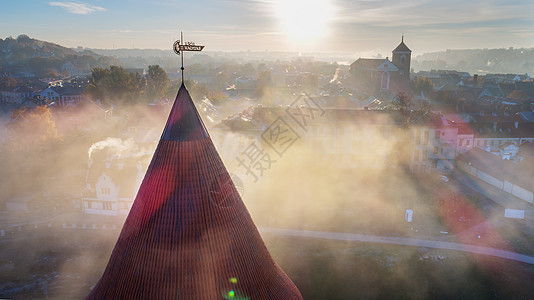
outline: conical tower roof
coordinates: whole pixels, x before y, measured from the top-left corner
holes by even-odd
[[[183,84],[179,91],[157,148],[103,275],[87,299],[288,299],[302,299],[298,289],[271,257],[261,237],[220,158],[202,122],[187,90]]]

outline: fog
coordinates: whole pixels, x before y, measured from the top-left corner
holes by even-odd
[[[209,112],[199,109],[229,172],[243,184],[237,187],[258,228],[283,228],[434,240],[490,247],[532,254],[532,243],[514,244],[518,239],[523,243],[530,229],[512,220],[502,220],[502,209],[486,198],[464,188],[451,175],[448,183],[436,172],[414,172],[409,169],[413,153],[413,126],[397,126],[384,133],[384,124],[395,123],[387,118],[374,120],[374,124],[355,123],[344,125],[345,140],[339,136],[334,145],[330,139],[318,140],[314,134],[290,123],[301,138],[281,155],[276,154],[261,138],[262,130],[249,140],[250,132],[235,130],[221,133],[207,117]],[[19,298],[83,298],[102,274],[126,215],[106,216],[83,213],[83,197],[94,197],[95,182],[90,179],[95,166],[123,164],[118,170],[144,174],[157,144],[170,109],[169,105],[118,107],[111,114],[93,102],[83,106],[67,109],[43,108],[3,117],[0,124],[7,124],[1,140],[1,211],[0,296]],[[297,285],[306,299],[386,298],[487,297],[508,295],[525,296],[534,292],[531,288],[521,284],[533,278],[528,265],[475,254],[417,247],[281,236],[265,233],[264,237],[271,254]],[[256,181],[235,160],[253,140],[260,144],[274,161]],[[141,181],[134,175],[121,180],[121,191],[130,190],[132,199]],[[413,210],[413,222],[406,221],[406,209]],[[229,105],[224,112],[228,115],[236,112],[236,106]],[[471,218],[466,222],[458,222],[459,217]],[[504,268],[510,272],[495,275]]]

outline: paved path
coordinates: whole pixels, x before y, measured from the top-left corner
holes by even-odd
[[[359,234],[331,232],[301,230],[274,228],[259,227],[260,233],[270,233],[276,235],[316,238],[322,239],[376,243],[403,245],[409,246],[433,248],[460,251],[492,256],[512,260],[529,264],[534,264],[534,257],[509,251],[486,247],[448,242],[432,240],[424,240],[411,238],[393,237],[379,236]]]

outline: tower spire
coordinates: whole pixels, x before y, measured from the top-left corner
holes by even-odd
[[[87,300],[112,299],[182,299],[186,300],[213,299],[302,300],[302,296],[291,280],[272,258],[201,120],[188,91],[182,82],[162,135],[103,275],[88,296]],[[199,51],[204,47],[189,44],[181,45],[181,40],[175,42],[175,51]]]

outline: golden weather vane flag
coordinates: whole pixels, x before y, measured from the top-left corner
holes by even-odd
[[[202,51],[205,46],[196,45],[194,42],[183,42],[183,32],[181,32],[181,39],[174,42],[173,49],[176,54],[181,56],[181,64],[182,82],[184,82],[184,67],[183,60],[184,54],[181,52],[188,51]]]

